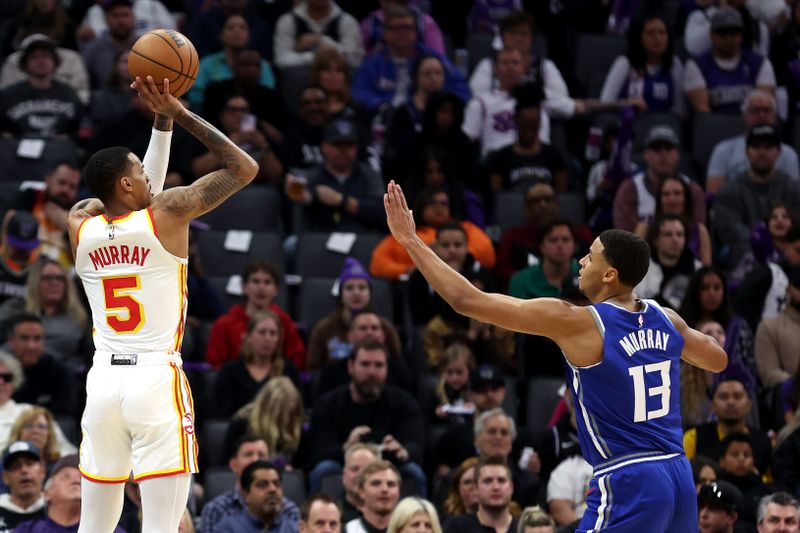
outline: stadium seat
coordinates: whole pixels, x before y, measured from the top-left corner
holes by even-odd
[[[701,113],[695,115],[692,125],[692,154],[695,164],[704,176],[713,149],[718,142],[740,134],[745,129],[743,121],[739,115],[732,115]]]
[[[533,377],[528,381],[527,390],[526,428],[530,431],[535,433],[547,429],[547,425],[560,398],[558,391],[561,386],[564,385],[564,379],[553,377]]]
[[[328,233],[309,233],[300,234],[298,242],[295,273],[305,278],[322,277],[337,278],[341,272],[344,260],[348,256],[359,260],[365,268],[369,267],[373,250],[384,236],[380,234],[358,234],[349,254],[343,254],[327,249],[326,245],[330,236]]]
[[[272,186],[250,186],[235,194],[213,210],[198,219],[210,225],[212,230],[222,230],[239,229],[257,231],[274,231],[278,232],[282,231],[281,216],[281,193]]]
[[[586,95],[591,84],[592,76],[597,76],[598,73],[604,73],[608,71],[615,58],[626,53],[627,45],[624,37],[604,35],[580,35],[578,39],[575,62],[575,75]]]
[[[439,375],[434,372],[428,371],[417,375],[417,399],[425,421],[427,422],[434,419],[435,415],[435,410],[439,403],[439,399],[436,391],[439,381]]]
[[[295,503],[298,507],[302,505],[306,498],[306,489],[304,475],[302,470],[294,470],[290,471],[282,471],[282,485],[284,496]]]
[[[516,191],[498,191],[494,196],[494,206],[495,222],[501,229],[504,232],[512,228],[524,224],[525,220],[525,216],[524,193]]]
[[[481,60],[486,57],[491,57],[495,54],[492,45],[495,35],[486,33],[469,33],[466,37],[466,49],[468,53],[469,65],[469,74],[471,75],[474,69]]]
[[[213,467],[208,469],[205,474],[204,493],[204,498],[207,502],[224,493],[230,490],[236,486],[237,478],[235,474],[227,467]]]
[[[4,215],[7,210],[11,209],[18,193],[22,182],[16,181],[0,181],[0,218]]]
[[[586,223],[586,199],[582,194],[574,193],[558,193],[559,205],[559,216],[565,219],[576,225],[581,225]]]
[[[205,455],[208,467],[221,466],[227,464],[227,457],[225,457],[224,442],[226,432],[230,423],[229,419],[208,419],[203,425],[201,437],[201,449],[205,451]]]
[[[78,421],[73,416],[67,415],[54,415],[54,421],[61,429],[68,441],[77,446],[79,445],[81,436]]]
[[[280,76],[279,85],[281,88],[281,94],[284,104],[291,115],[296,116],[298,111],[299,99],[301,90],[309,84],[311,76],[310,67],[304,66],[300,67],[291,67],[280,70]]]
[[[305,278],[299,288],[299,307],[297,315],[297,322],[303,325],[308,333],[318,321],[335,309],[335,299],[331,294],[336,278]],[[372,290],[372,295],[370,307],[378,313],[392,321],[394,308],[392,290],[390,283],[382,279],[373,279]]]
[[[19,181],[28,180],[39,181],[43,180],[45,175],[57,162],[68,161],[77,164],[78,160],[78,148],[73,141],[65,139],[61,140],[47,140],[39,158],[35,159],[20,157],[16,155],[21,141],[17,139],[0,139],[0,167],[3,171],[0,175],[0,181]]]
[[[235,274],[241,274],[247,264],[255,260],[263,260],[271,262],[283,271],[283,251],[281,239],[278,233],[264,232],[253,232],[249,250],[245,253],[227,250],[223,247],[226,237],[226,231],[209,231],[196,231],[196,241],[198,252],[206,274],[210,276],[229,276]]]
[[[341,474],[328,474],[321,479],[321,492],[335,499],[340,498],[344,493],[344,488],[341,481]]]

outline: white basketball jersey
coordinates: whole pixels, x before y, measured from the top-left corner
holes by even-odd
[[[164,249],[157,237],[157,230],[149,208],[111,219],[101,215],[84,220],[79,229],[75,265],[91,306],[93,325],[93,337],[96,350],[115,353],[178,352],[182,343],[187,307],[187,288],[186,283],[187,259],[174,256]]]

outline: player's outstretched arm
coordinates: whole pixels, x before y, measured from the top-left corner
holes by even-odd
[[[723,348],[711,337],[700,332],[688,326],[681,316],[672,309],[664,308],[665,312],[684,339],[685,345],[682,355],[682,359],[695,366],[714,372],[720,372],[726,368],[728,361],[727,355]]]
[[[145,82],[138,76],[132,86],[152,111],[169,117],[182,126],[204,144],[222,163],[222,168],[202,177],[189,186],[172,188],[154,197],[152,208],[162,208],[171,217],[187,221],[197,217],[211,210],[253,180],[258,170],[257,163],[220,131],[205,120],[188,110],[170,94],[168,80],[164,79],[164,89],[161,93],[150,76]]]
[[[573,331],[576,321],[591,320],[587,311],[555,298],[542,298],[531,300],[523,300],[506,295],[482,292],[438,257],[416,234],[415,224],[400,187],[392,181],[389,185],[384,200],[388,225],[393,235],[408,252],[417,267],[438,294],[459,313],[489,323],[511,330],[525,333],[548,336],[557,342],[561,340],[562,332]]]

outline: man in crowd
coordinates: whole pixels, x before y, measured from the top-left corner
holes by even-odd
[[[290,12],[283,15],[278,19],[275,30],[274,51],[276,65],[282,69],[293,67],[310,67],[317,51],[323,48],[334,48],[345,58],[351,68],[357,68],[361,62],[364,52],[358,21],[351,15],[345,12],[332,0],[305,0],[298,3]]]
[[[765,472],[769,469],[772,448],[771,441],[767,435],[759,430],[751,427],[746,421],[752,407],[752,402],[748,394],[745,384],[735,378],[723,378],[716,386],[713,391],[711,408],[718,421],[709,422],[690,429],[684,434],[684,446],[687,458],[691,459],[698,455],[702,455],[718,461],[722,455],[721,441],[728,435],[737,432],[749,434],[753,450],[754,463],[759,472]]]
[[[400,473],[392,463],[382,460],[378,460],[366,466],[358,478],[358,484],[359,496],[364,503],[362,507],[362,516],[347,523],[345,529],[346,533],[363,533],[386,532],[391,515],[399,501],[401,480]]]
[[[717,238],[721,243],[730,247],[730,265],[736,265],[745,253],[751,249],[750,235],[755,226],[767,218],[772,205],[777,201],[782,202],[790,212],[800,212],[800,181],[789,176],[777,167],[781,147],[780,138],[776,129],[768,125],[758,125],[749,130],[746,142],[746,152],[749,168],[743,173],[727,183],[719,190],[714,201],[713,224]]]
[[[380,459],[380,451],[377,445],[358,442],[348,447],[345,451],[345,461],[342,473],[342,484],[344,491],[340,502],[342,513],[342,523],[345,524],[360,516],[360,510],[364,503],[359,494],[358,485],[358,480],[362,472],[367,465]]]
[[[240,482],[245,508],[221,520],[213,531],[217,533],[262,533],[266,531],[272,533],[296,533],[300,519],[300,512],[296,505],[284,497],[283,493],[281,473],[275,465],[263,460],[256,460],[245,467],[242,473]]]
[[[137,37],[135,30],[135,18],[133,8],[133,0],[106,0],[102,3],[105,14],[107,29],[90,41],[82,51],[83,57],[89,73],[92,90],[102,89],[112,70],[116,67],[116,58],[121,51],[130,49]]]
[[[301,519],[299,525],[299,533],[339,533],[341,529],[341,513],[338,504],[328,496],[324,494],[318,494],[305,501],[301,509]]]
[[[359,140],[355,125],[348,120],[336,119],[326,126],[321,147],[323,159],[322,163],[307,170],[307,184],[297,198],[291,193],[292,179],[287,177],[286,188],[287,195],[305,207],[304,229],[318,231],[344,231],[367,232],[381,229],[385,224],[382,202],[384,184],[382,178],[366,164],[358,161]]]
[[[757,523],[758,533],[796,533],[800,532],[800,505],[796,499],[786,492],[777,492],[770,495],[765,496],[760,500],[757,513]]]
[[[734,533],[734,529],[743,506],[743,498],[741,493],[733,484],[719,480],[701,487],[698,496],[699,525],[700,533]]]
[[[680,142],[676,133],[670,126],[658,125],[651,128],[646,135],[644,157],[646,165],[644,170],[623,181],[620,185],[613,202],[613,227],[633,232],[640,221],[647,220],[654,216],[656,204],[656,194],[663,178],[677,176],[690,185],[694,210],[693,217],[696,223],[706,223],[706,212],[705,193],[702,188],[688,177],[678,172],[678,165],[680,158]]]
[[[756,332],[755,343],[755,358],[760,380],[765,389],[781,385],[793,377],[800,362],[800,354],[797,349],[800,344],[800,267],[794,267],[789,272],[785,306],[779,315],[761,321]]]
[[[392,457],[399,465],[402,472],[414,478],[420,491],[424,494],[427,482],[421,467],[423,450],[422,439],[424,431],[422,415],[416,399],[404,391],[386,384],[388,355],[386,346],[373,340],[368,340],[354,347],[349,357],[348,369],[351,379],[349,384],[335,389],[319,398],[314,406],[311,424],[312,440],[315,444],[311,452],[311,462],[315,465],[310,474],[310,494],[320,491],[322,478],[328,474],[341,472],[344,450],[357,442],[372,442],[383,446],[383,455]]]
[[[42,319],[37,315],[24,313],[11,318],[8,327],[8,342],[11,353],[18,359],[24,370],[25,380],[22,386],[15,391],[13,400],[48,408],[54,414],[74,415],[75,399],[75,379],[73,371],[53,355],[44,353],[44,329]]]
[[[65,266],[71,266],[73,261],[66,230],[67,213],[76,200],[81,177],[81,172],[73,163],[65,161],[56,164],[44,177],[44,189],[30,188],[23,190],[16,199],[15,208],[31,212],[37,219],[39,223],[39,231],[38,236],[40,244],[38,251],[40,255],[46,256],[58,261]]]
[[[751,90],[758,88],[769,93],[774,93],[776,83],[774,71],[769,59],[742,47],[743,21],[740,13],[734,7],[721,7],[711,17],[711,35],[712,49],[698,57],[687,61],[684,77],[684,88],[689,102],[695,113],[738,113],[745,98]]]
[[[218,523],[228,516],[238,513],[243,512],[246,506],[241,484],[241,477],[244,469],[250,464],[256,461],[265,461],[269,459],[268,447],[263,438],[245,434],[237,443],[234,453],[230,459],[228,465],[231,471],[235,474],[237,479],[236,486],[218,496],[203,506],[201,525],[199,533],[213,533]]]
[[[749,169],[750,164],[746,156],[746,141],[747,131],[756,126],[763,125],[778,126],[778,105],[776,99],[771,93],[760,90],[752,90],[745,99],[742,105],[742,118],[746,127],[746,131],[734,137],[721,141],[715,146],[708,163],[706,183],[706,190],[710,193],[716,193],[726,182],[746,173]],[[793,147],[784,143],[780,143],[780,154],[775,166],[787,175],[795,179],[800,178],[800,168],[796,151]]]
[[[32,444],[25,441],[16,441],[6,449],[3,460],[3,479],[9,488],[9,493],[0,495],[0,533],[10,533],[21,522],[45,517],[45,500],[42,489],[46,473],[44,463],[41,458],[41,452]]]
[[[447,520],[443,529],[444,533],[480,533],[488,530],[501,533],[517,531],[517,521],[509,510],[513,489],[511,471],[504,459],[494,457],[480,458],[475,467],[475,478],[477,486],[479,504],[477,513],[453,516]]]

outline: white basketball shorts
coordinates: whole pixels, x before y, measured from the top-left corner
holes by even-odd
[[[131,354],[114,354],[107,352],[97,352],[87,378],[87,403],[81,422],[80,471],[87,480],[102,483],[121,483],[127,481],[132,470],[135,481],[158,477],[197,472],[197,445],[195,431],[193,402],[188,381],[182,369],[182,362],[179,355],[160,352]]]

